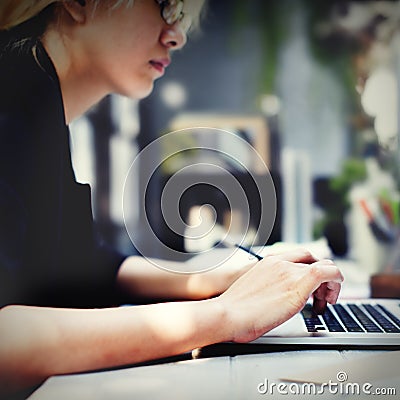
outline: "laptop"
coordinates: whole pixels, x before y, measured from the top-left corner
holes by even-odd
[[[367,299],[356,301],[342,300],[334,305],[329,305],[323,315],[318,315],[312,310],[312,306],[309,302],[302,311],[281,325],[268,332],[251,343],[275,345],[307,345],[315,347],[324,346],[339,346],[387,348],[400,348],[400,299]]]
[[[303,310],[281,325],[266,333],[254,341],[247,343],[224,342],[205,346],[192,351],[192,358],[203,358],[219,356],[233,356],[237,355],[279,351],[304,350],[352,350],[356,349],[363,350],[400,350],[400,299],[368,299],[360,301],[340,301],[334,305],[328,305],[326,312],[322,315],[318,315],[313,312],[311,303],[307,303]]]
[[[303,310],[281,325],[246,345],[263,345],[297,349],[301,347],[314,348],[337,348],[341,347],[352,348],[370,348],[378,349],[391,348],[389,349],[400,348],[400,299],[373,299],[351,300],[340,299],[336,305],[328,305],[324,315],[318,315],[313,312],[312,304],[308,302]],[[200,265],[204,266],[208,263],[216,265],[219,261],[227,264],[227,260],[232,260],[232,266],[245,262],[248,255],[244,252],[235,252],[231,249],[220,249],[212,251],[212,257],[206,254],[196,256],[186,264],[189,265]]]

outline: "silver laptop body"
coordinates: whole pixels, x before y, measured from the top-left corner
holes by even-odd
[[[302,311],[283,324],[265,334],[251,343],[282,345],[342,346],[400,347],[400,300],[386,299],[364,299],[362,300],[341,300],[335,305],[328,305],[327,311],[322,315],[317,315],[312,311],[312,307],[309,303]]]

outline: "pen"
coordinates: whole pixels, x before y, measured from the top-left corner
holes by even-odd
[[[257,254],[248,248],[245,247],[238,244],[235,244],[236,247],[245,251],[255,257],[259,260],[262,260],[263,258],[263,257]]]
[[[378,219],[378,217],[373,214],[370,208],[365,199],[361,199],[360,202],[361,207],[365,214],[368,220],[368,223],[372,232],[376,239],[380,242],[386,243],[393,242],[394,239],[393,234],[390,230],[390,228],[383,227],[383,222]]]

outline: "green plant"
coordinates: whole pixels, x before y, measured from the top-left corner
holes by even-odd
[[[330,201],[324,205],[323,215],[319,220],[315,221],[313,229],[314,238],[326,237],[333,252],[338,255],[344,255],[347,251],[347,233],[344,218],[350,206],[348,196],[349,192],[353,185],[366,179],[367,175],[365,161],[361,158],[348,158],[342,165],[340,173],[329,180],[329,188],[331,195]]]
[[[338,207],[337,208],[341,210],[346,210],[349,206],[348,193],[351,188],[355,183],[364,181],[367,175],[365,163],[364,159],[354,158],[349,158],[343,163],[340,174],[330,179],[330,189],[337,194],[340,201],[334,208]]]
[[[275,78],[277,74],[279,59],[279,53],[288,33],[289,19],[293,12],[295,3],[289,0],[248,2],[241,0],[235,0],[233,3],[233,43],[237,43],[237,37],[244,26],[250,24],[256,26],[260,31],[260,35],[262,43],[262,61],[263,68],[261,72],[260,83],[259,87],[262,94],[269,93],[275,93]]]

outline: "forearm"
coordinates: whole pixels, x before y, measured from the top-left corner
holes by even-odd
[[[117,279],[118,283],[128,292],[137,297],[164,299],[199,300],[209,298],[220,294],[225,291],[228,287],[256,263],[252,262],[243,265],[243,262],[238,263],[239,267],[233,268],[229,265],[221,265],[217,268],[206,272],[202,272],[190,273],[189,267],[181,263],[163,260],[148,259],[134,256],[127,258],[120,268]],[[172,272],[174,271],[185,271],[186,273]],[[196,269],[201,271],[201,265]]]
[[[93,310],[54,309],[18,306],[10,306],[0,311],[0,372],[2,385],[30,385],[41,381],[50,375],[77,372],[128,364],[164,357],[185,352],[197,347],[227,339],[223,330],[224,311],[218,301],[208,300],[199,302],[168,303],[143,306]]]
[[[191,300],[205,297],[196,295],[190,284],[190,275],[173,271],[182,269],[182,265],[171,261],[161,260],[151,260],[143,257],[133,256],[127,258],[121,266],[117,278],[118,284],[126,291],[136,297],[140,297],[154,299],[180,299]],[[162,265],[162,268],[156,265]]]
[[[328,259],[310,263],[314,258],[309,253],[298,250],[287,254],[267,257],[252,267],[220,296],[213,299],[194,302],[165,303],[143,306],[96,310],[51,309],[19,306],[11,306],[0,310],[0,385],[10,382],[32,384],[52,375],[90,370],[127,364],[174,355],[205,345],[223,341],[247,342],[253,340],[288,319],[301,310],[312,293],[319,293],[318,299],[334,304],[338,296],[343,276],[335,265]]]

